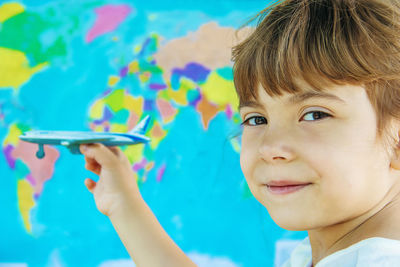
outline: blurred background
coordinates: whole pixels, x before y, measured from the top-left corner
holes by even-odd
[[[40,160],[35,157],[37,145],[21,142],[17,136],[28,130],[69,130],[127,132],[145,115],[152,115],[152,120],[146,134],[152,140],[150,144],[122,147],[131,162],[142,194],[164,228],[177,244],[200,266],[236,267],[279,266],[288,256],[294,245],[307,235],[303,232],[288,232],[275,225],[264,208],[251,195],[239,166],[240,136],[240,118],[237,111],[238,101],[234,91],[230,49],[247,31],[235,32],[270,1],[241,0],[165,1],[156,0],[138,1],[75,0],[28,1],[0,1],[0,137],[2,148],[0,155],[0,267],[134,266],[107,217],[97,211],[92,195],[86,189],[83,182],[86,177],[98,178],[84,169],[84,161],[82,155],[73,155],[64,147],[45,147],[46,157]]]

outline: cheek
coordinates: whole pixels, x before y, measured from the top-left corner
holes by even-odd
[[[240,159],[240,165],[243,173],[247,181],[248,180],[249,180],[251,176],[252,170],[254,168],[255,160],[256,162],[257,150],[255,149],[254,138],[252,142],[251,139],[252,140],[250,136],[247,131],[244,131],[242,135]]]
[[[318,182],[323,201],[322,205],[326,205],[330,209],[341,214],[349,214],[356,210],[361,209],[370,202],[375,202],[382,186],[379,182],[379,173],[383,174],[384,169],[377,170],[373,161],[371,161],[371,155],[376,155],[373,150],[361,146],[354,142],[353,146],[342,143],[331,149],[327,147],[323,150],[314,149],[314,156],[308,158],[309,163],[318,174],[319,180]]]
[[[240,166],[243,173],[246,179],[247,180],[249,176],[250,171],[249,171],[251,163],[251,161],[249,157],[251,156],[248,151],[248,149],[242,142],[242,147],[240,155]]]

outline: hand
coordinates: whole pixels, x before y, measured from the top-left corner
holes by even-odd
[[[118,147],[107,147],[101,144],[89,144],[80,146],[81,153],[85,156],[86,163],[85,168],[90,171],[98,175],[100,179],[96,182],[89,178],[85,179],[85,184],[87,188],[94,196],[97,208],[102,213],[109,216],[124,205],[126,205],[139,197],[140,193],[130,164],[127,158]]]

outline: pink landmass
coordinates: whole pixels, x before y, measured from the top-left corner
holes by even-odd
[[[139,116],[137,115],[132,111],[131,110],[130,115],[128,119],[127,126],[129,130],[133,129],[139,120]]]
[[[160,182],[162,180],[166,167],[166,165],[164,164],[158,169],[157,173],[157,177],[156,178],[157,182]]]
[[[38,149],[38,145],[21,141],[20,141],[17,146],[12,152],[11,156],[15,159],[20,159],[27,165],[31,172],[29,176],[30,183],[33,185],[35,194],[39,195],[42,192],[44,183],[51,178],[54,172],[54,167],[55,163],[59,156],[59,152],[55,149],[48,146],[44,146],[45,156],[43,159],[39,159],[35,156]]]
[[[94,26],[90,29],[86,36],[86,42],[89,43],[93,41],[97,37],[101,35],[112,31],[116,29],[120,23],[122,23],[131,11],[131,8],[127,5],[105,5],[101,7],[94,10],[97,16]]]
[[[233,111],[231,107],[232,106],[228,104],[226,107],[226,110],[225,111],[228,118],[229,119],[231,119],[233,115]]]
[[[140,169],[144,169],[147,163],[147,161],[144,157],[140,163],[136,163],[133,167],[134,172],[135,171],[139,171]]]
[[[156,103],[159,110],[160,111],[163,122],[168,122],[172,117],[176,115],[177,111],[168,101],[161,99],[157,99]]]

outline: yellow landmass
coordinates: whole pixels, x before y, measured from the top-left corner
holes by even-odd
[[[47,62],[39,64],[31,68],[29,65],[29,62],[26,56],[23,52],[16,50],[0,47],[0,87],[7,88],[12,87],[10,88],[18,89],[19,87],[30,79],[32,75],[39,71],[44,67],[48,65]]]
[[[227,104],[231,104],[235,107],[239,106],[238,105],[238,98],[235,90],[233,81],[227,80],[222,77],[216,72],[212,72],[208,77],[208,78],[204,85],[201,86],[202,91],[209,101],[218,105],[219,107],[224,108]]]
[[[17,187],[17,193],[19,210],[23,220],[24,225],[27,231],[30,233],[32,232],[30,220],[30,213],[31,209],[35,206],[34,197],[33,199],[34,192],[34,188],[30,185],[28,181],[24,180],[18,180]]]
[[[236,139],[231,139],[231,142],[230,140],[233,149],[235,152],[240,153],[241,149],[241,146],[238,140]]]
[[[120,78],[121,77],[115,76],[110,76],[108,80],[108,86],[112,86],[111,87],[115,85],[119,82]]]
[[[191,80],[187,78],[183,77],[181,77],[180,80],[180,86],[179,90],[182,90],[186,92],[189,90],[195,89],[197,87],[196,83],[195,83]]]
[[[148,163],[145,167],[146,172],[148,172],[153,168],[155,164],[154,161],[152,161]]]
[[[96,132],[100,132],[103,131],[103,127],[101,125],[97,125],[93,123],[90,123],[89,127],[92,131]]]
[[[148,82],[150,78],[151,74],[150,72],[143,72],[143,73],[139,75],[139,80],[143,83]]]
[[[180,86],[178,90],[174,90],[170,87],[169,87],[165,90],[161,91],[162,93],[167,95],[166,99],[170,99],[174,101],[178,104],[185,106],[188,105],[187,92],[190,90],[195,89],[197,85],[192,81],[184,77],[183,76],[180,80]]]
[[[131,95],[125,95],[124,100],[123,107],[133,112],[139,116],[141,116],[143,110],[143,106],[144,102],[143,97],[138,97],[136,98]]]
[[[19,141],[19,137],[22,133],[22,131],[18,128],[16,124],[12,124],[9,128],[9,132],[7,135],[7,136],[4,141],[4,144],[10,144],[14,146],[14,147],[17,146],[17,145]]]
[[[6,3],[0,6],[0,23],[2,23],[10,18],[23,12],[24,12],[24,6],[21,5],[21,4],[14,2],[9,2],[11,3]]]
[[[90,118],[95,120],[100,119],[103,117],[104,105],[105,105],[104,100],[100,99],[101,100],[97,100],[90,108],[89,115]]]
[[[127,148],[123,151],[124,153],[127,157],[130,163],[133,164],[133,163],[141,161],[143,153],[144,146],[142,145],[134,145],[132,146],[127,146]]]
[[[187,96],[186,92],[182,90],[178,90],[176,91],[168,87],[167,92],[170,98],[178,104],[185,106],[188,105]]]
[[[141,45],[137,45],[133,48],[133,52],[136,54],[139,53],[142,47]]]
[[[124,133],[127,132],[127,125],[125,124],[112,123],[110,128],[110,132]]]
[[[138,61],[134,60],[136,61],[132,61],[128,66],[129,73],[135,73],[139,71],[139,65]]]
[[[116,113],[121,110],[123,109],[123,103],[125,94],[125,90],[123,89],[118,89],[113,91],[104,98],[105,103],[106,103],[111,110],[111,111]]]

